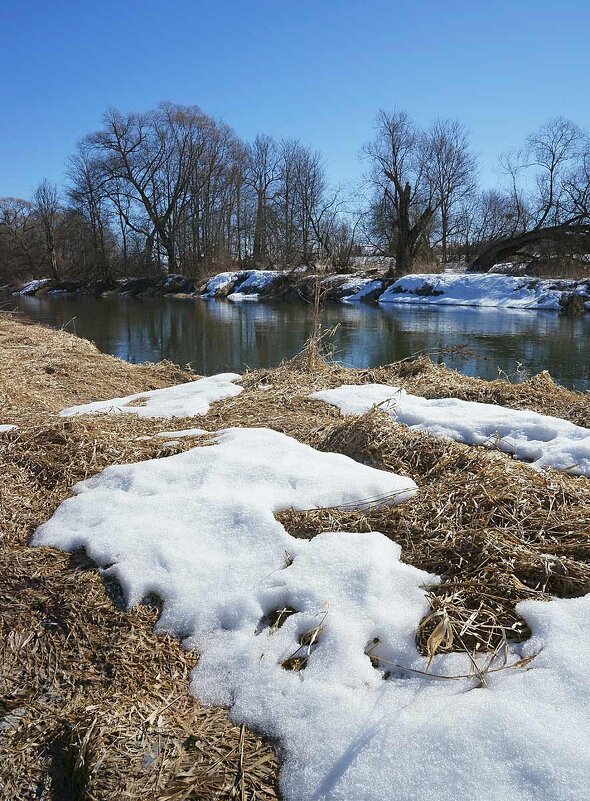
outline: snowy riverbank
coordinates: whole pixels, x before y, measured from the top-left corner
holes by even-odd
[[[446,305],[564,311],[571,313],[590,312],[590,280],[540,279],[499,274],[460,274],[452,273],[411,275],[392,281],[370,274],[343,274],[329,274],[321,279],[322,293],[327,302],[374,302],[388,304]],[[188,300],[225,298],[231,302],[258,301],[276,298],[295,299],[308,299],[313,296],[316,278],[312,271],[239,270],[220,273],[200,283],[181,275],[169,275],[156,279],[121,279],[114,288],[98,284],[64,283],[57,286],[47,279],[31,281],[13,294],[38,295],[93,294],[100,297],[120,296],[145,298],[159,296]]]
[[[174,786],[180,764],[191,770],[198,758],[207,770],[240,754],[240,774],[273,797],[279,766],[268,742],[279,745],[281,797],[288,801],[405,801],[433,796],[445,801],[482,797],[489,801],[586,801],[589,768],[590,696],[584,675],[589,653],[590,397],[563,389],[545,373],[518,384],[467,378],[421,358],[363,371],[301,358],[275,368],[201,378],[168,364],[135,366],[105,355],[84,339],[0,315],[0,390],[3,398],[0,461],[5,486],[0,518],[6,597],[0,620],[6,631],[8,697],[19,703],[3,718],[6,762],[14,776],[22,763],[43,778],[48,770],[36,761],[40,746],[51,746],[64,725],[76,733],[72,753],[83,751],[88,774],[114,787],[113,798],[132,781]],[[161,741],[177,743],[169,763],[156,758]],[[116,609],[99,579],[127,607]]]

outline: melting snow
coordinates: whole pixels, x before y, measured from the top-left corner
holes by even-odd
[[[232,293],[228,295],[228,300],[232,301],[251,300],[255,301],[259,300],[260,293],[267,289],[283,274],[277,271],[253,270],[248,272],[247,278],[243,281],[239,282]]]
[[[239,275],[239,272],[222,272],[212,277],[208,282],[203,293],[203,297],[214,297],[219,292],[227,289],[235,283]]]
[[[203,293],[203,297],[212,297],[230,292],[226,296],[231,300],[258,300],[261,292],[273,283],[283,274],[279,271],[261,270],[243,270],[245,271],[224,272],[212,277],[208,282]]]
[[[162,418],[187,417],[206,414],[213,402],[238,395],[244,389],[234,383],[242,377],[237,373],[224,373],[209,377],[165,388],[138,393],[126,397],[94,402],[67,408],[59,412],[60,416],[67,416],[102,413],[116,414],[121,413],[129,413],[148,418]]]
[[[75,492],[35,534],[32,543],[73,550],[81,547],[121,584],[130,605],[154,592],[165,600],[158,628],[174,632],[202,654],[192,678],[192,691],[206,703],[230,705],[233,718],[279,740],[282,760],[281,789],[285,801],[409,801],[432,798],[442,801],[586,801],[590,767],[590,690],[585,669],[590,659],[590,598],[522,603],[518,607],[534,633],[528,642],[511,650],[508,665],[523,657],[534,657],[525,670],[515,667],[488,674],[486,688],[469,678],[451,681],[421,674],[426,665],[415,649],[415,631],[428,606],[424,588],[437,578],[400,561],[400,547],[380,534],[325,533],[310,541],[291,538],[272,514],[280,509],[362,504],[369,498],[400,501],[414,493],[412,481],[356,463],[341,455],[317,452],[281,434],[264,429],[231,429],[218,433],[218,444],[163,459],[112,467],[73,488]],[[459,675],[468,671],[465,658],[456,654],[434,658],[431,674]],[[300,673],[284,669],[282,663],[297,655],[307,663]],[[281,628],[275,612],[283,610]]]
[[[205,430],[197,428],[191,428],[189,429],[184,429],[176,431],[159,432],[155,435],[158,437],[167,438],[173,438],[196,437],[205,434],[210,433]]]
[[[590,285],[584,282],[570,281],[543,280],[496,274],[431,274],[406,276],[394,282],[378,299],[380,303],[454,305],[559,310],[562,294],[574,292],[583,296],[590,303]]]
[[[312,397],[338,407],[343,415],[360,415],[379,403],[398,423],[438,436],[469,444],[494,446],[527,462],[537,469],[549,467],[567,471],[572,474],[590,476],[590,429],[581,427],[563,419],[523,410],[516,410],[496,405],[465,401],[455,398],[429,399],[409,394],[399,387],[377,384],[362,385],[344,385],[339,388],[312,393]]]
[[[40,289],[46,286],[51,283],[51,279],[47,278],[43,279],[36,279],[29,282],[23,287],[18,291],[12,294],[19,295],[32,295]]]
[[[367,296],[372,295],[379,292],[383,285],[383,280],[360,279],[347,282],[339,288],[343,295],[341,299],[345,302],[353,302],[360,301],[367,298]]]

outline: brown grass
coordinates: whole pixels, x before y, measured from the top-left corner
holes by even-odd
[[[143,420],[130,415],[60,419],[49,413],[67,404],[135,392],[194,377],[171,365],[135,367],[99,354],[93,346],[70,335],[0,317],[0,394],[2,398],[2,422],[17,422],[19,430],[0,436],[0,568],[3,578],[0,591],[0,799],[170,799],[276,799],[277,760],[272,749],[262,739],[229,722],[225,710],[204,708],[188,694],[188,676],[197,659],[172,638],[152,633],[158,610],[145,606],[123,612],[114,587],[105,587],[83,555],[70,556],[48,549],[27,548],[30,533],[69,495],[71,485],[113,463],[163,457],[195,444],[185,439],[178,448],[163,448],[163,439],[137,439],[163,429],[162,421]]]
[[[442,576],[443,583],[429,592],[432,612],[416,634],[423,653],[448,649],[495,649],[505,638],[522,639],[528,633],[513,608],[519,599],[578,595],[590,590],[590,481],[554,473],[540,474],[500,453],[443,441],[403,428],[377,410],[355,419],[342,419],[335,408],[308,398],[311,391],[351,383],[380,382],[397,384],[428,397],[454,396],[557,414],[582,424],[590,424],[590,397],[557,387],[546,374],[518,385],[506,381],[482,382],[436,366],[424,357],[372,370],[353,370],[320,362],[310,371],[306,357],[272,370],[258,370],[244,375],[244,393],[214,405],[205,418],[161,422],[128,415],[58,418],[53,414],[63,406],[140,391],[194,378],[170,364],[135,367],[99,353],[89,342],[7,317],[0,317],[0,423],[18,423],[18,431],[0,435],[0,559],[3,572],[1,615],[0,692],[5,699],[0,726],[0,796],[7,799],[235,799],[275,799],[277,762],[271,747],[257,736],[231,724],[223,710],[206,710],[188,695],[188,674],[196,659],[171,638],[152,633],[157,610],[145,605],[130,611],[121,610],[116,587],[106,587],[83,556],[27,547],[29,535],[69,494],[72,484],[112,464],[166,456],[195,445],[190,438],[167,450],[158,439],[140,439],[164,429],[189,427],[268,426],[325,450],[341,451],[365,463],[413,476],[421,492],[409,504],[366,511],[323,510],[277,515],[291,534],[308,538],[323,530],[381,531],[402,544],[404,560]]]

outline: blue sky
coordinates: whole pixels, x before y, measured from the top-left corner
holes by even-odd
[[[229,122],[244,139],[263,131],[278,136],[293,136],[323,152],[334,184],[358,181],[364,167],[357,158],[361,147],[372,136],[375,114],[380,107],[405,109],[422,125],[439,116],[460,117],[470,129],[474,148],[482,156],[482,180],[493,184],[497,154],[522,142],[527,134],[547,118],[560,114],[590,128],[590,3],[578,1],[497,2],[344,0],[191,2],[187,0],[104,0],[94,3],[66,0],[23,0],[19,3],[0,2],[0,66],[2,104],[0,114],[0,194],[27,197],[42,176],[61,183],[65,160],[79,138],[99,125],[102,112],[109,106],[141,111],[163,100],[198,104],[208,113]]]

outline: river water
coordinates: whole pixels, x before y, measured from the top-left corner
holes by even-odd
[[[334,358],[345,365],[359,367],[382,365],[427,350],[435,362],[442,362],[466,374],[493,380],[501,371],[513,378],[547,369],[555,380],[571,388],[590,391],[590,317],[568,318],[549,312],[450,307],[352,304],[330,304],[322,312],[325,327],[338,326],[330,342]],[[72,332],[93,341],[99,349],[134,363],[167,359],[183,366],[189,364],[197,373],[204,374],[277,365],[282,360],[299,353],[311,329],[311,310],[306,304],[276,301],[234,303],[222,300],[135,299],[74,297],[23,297],[3,303],[4,308],[18,308],[37,321]]]

